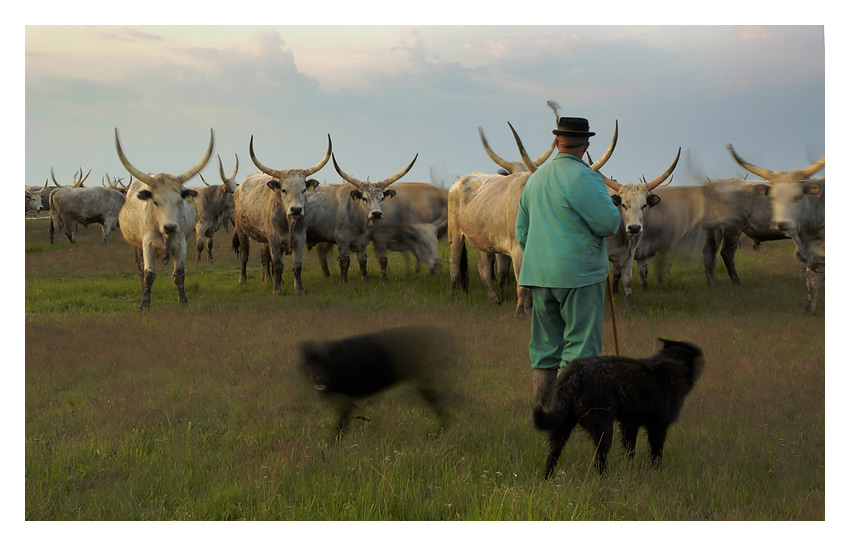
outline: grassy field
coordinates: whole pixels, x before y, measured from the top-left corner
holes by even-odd
[[[390,257],[390,282],[381,284],[376,260],[370,259],[371,283],[363,284],[356,273],[347,286],[321,275],[312,252],[305,257],[304,294],[293,294],[291,272],[285,272],[283,294],[276,298],[260,279],[257,246],[253,246],[247,285],[238,286],[238,265],[227,233],[217,234],[214,263],[187,261],[188,308],[178,304],[169,266],[159,266],[149,312],[136,312],[141,292],[132,250],[116,232],[109,247],[101,244],[99,226],[79,230],[75,247],[62,236],[49,246],[46,221],[26,221],[25,335],[25,519],[30,520],[396,520],[532,521],[549,520],[825,520],[825,329],[823,293],[816,317],[804,317],[805,289],[790,241],[765,243],[759,253],[745,247],[739,253],[740,286],[732,286],[718,264],[716,285],[707,286],[697,260],[674,259],[663,285],[651,278],[652,292],[636,291],[633,309],[615,297],[621,353],[634,357],[654,353],[657,337],[688,340],[704,347],[707,368],[669,433],[661,470],[649,468],[647,442],[641,436],[635,461],[628,461],[615,441],[607,475],[599,478],[592,469],[593,447],[584,432],[576,432],[564,450],[553,480],[541,480],[546,451],[546,437],[531,426],[532,390],[527,350],[529,322],[512,319],[515,297],[511,286],[501,307],[488,304],[472,259],[470,293],[450,298],[446,242],[440,247],[446,266],[438,277],[412,274],[399,254]],[[337,444],[330,441],[334,416],[294,369],[296,343],[302,339],[330,338],[404,324],[433,324],[455,333],[462,349],[452,402],[455,418],[444,431],[404,386],[361,405],[347,434]],[[606,353],[614,353],[609,321],[606,317]]]

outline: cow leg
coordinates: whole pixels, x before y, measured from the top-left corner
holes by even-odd
[[[386,244],[373,242],[376,256],[378,257],[378,260],[381,271],[381,279],[384,283],[388,281],[387,271],[388,261],[388,254]]]
[[[514,316],[517,319],[523,319],[531,312],[532,306],[532,292],[530,288],[517,284],[517,304]],[[511,260],[513,264],[515,277],[519,279],[523,255],[522,250],[516,249],[511,257]],[[503,255],[497,255],[498,263],[500,271],[500,277],[508,277],[507,271],[503,274],[502,270],[507,266],[507,257]]]
[[[55,228],[53,214],[50,214],[49,221],[48,235],[49,239],[49,243],[52,245],[54,244]]]
[[[479,275],[485,287],[486,292],[491,303],[497,304],[501,304],[501,299],[495,291],[493,285],[491,276],[493,271],[494,261],[495,257],[493,253],[488,253],[483,251],[479,251],[478,269]]]
[[[264,251],[269,253],[269,256],[274,277],[273,288],[273,294],[278,295],[281,293],[282,276],[283,268],[283,258],[280,244],[271,242],[265,246]]]
[[[496,260],[496,276],[499,288],[501,294],[505,285],[508,284],[510,276],[511,261],[508,255],[498,254],[495,256]]]
[[[303,292],[303,287],[301,279],[303,253],[306,242],[306,232],[302,235],[294,238],[292,257],[292,268],[294,279],[294,290],[297,292]],[[326,261],[325,264],[327,268]]]
[[[464,292],[468,292],[468,267],[467,256],[464,237],[458,228],[457,221],[450,214],[448,230],[450,249],[450,288],[452,296],[454,296],[458,282]]]
[[[211,263],[213,262],[213,256],[212,252],[213,244],[213,237],[208,237],[207,242],[208,261]]]
[[[624,265],[621,270],[621,277],[624,296],[628,304],[634,305],[634,301],[632,289],[632,280],[633,260],[630,258]],[[641,277],[642,281],[643,277]]]
[[[240,274],[238,284],[245,284],[247,279],[246,269],[249,255],[250,241],[249,237],[237,229],[234,234],[234,242],[238,241],[238,252],[240,260]]]
[[[712,285],[714,282],[714,271],[716,254],[718,247],[718,230],[711,229],[707,229],[704,231],[705,237],[705,241],[702,252],[703,254],[704,269],[706,281],[708,285]]]
[[[148,309],[150,306],[151,289],[156,277],[155,265],[154,264],[156,254],[154,246],[148,242],[144,242],[141,249],[137,249],[137,260],[143,270],[142,277],[142,296],[138,310]]]
[[[135,248],[135,260],[139,274],[140,278],[140,290],[144,290],[145,281],[144,274],[144,267],[143,252],[141,248]]]
[[[720,254],[726,268],[732,284],[737,285],[741,283],[737,273],[735,263],[735,256],[739,242],[739,234],[735,233],[735,234],[724,232],[723,243]]]
[[[328,277],[330,276],[327,257],[332,245],[329,243],[321,243],[316,246],[317,250],[317,255],[321,271],[323,276]]]
[[[196,263],[200,263],[202,252],[204,248],[204,240],[203,235],[196,225],[196,248],[197,250]]]
[[[185,305],[189,303],[185,293],[184,283],[185,279],[185,268],[182,262],[175,259],[175,265],[172,276],[172,279],[176,286],[179,304],[180,303]]]
[[[361,250],[357,251],[357,257],[361,274],[361,280],[364,282],[370,282],[370,278],[368,274],[367,267],[367,262],[368,258],[367,251],[367,247],[368,246],[364,245]]]
[[[643,291],[649,291],[650,289],[648,283],[648,259],[638,260],[638,266],[640,279],[641,283],[641,287]],[[658,278],[660,284],[660,267],[659,265]]]
[[[271,280],[271,252],[269,248],[269,244],[261,244],[260,250],[261,266],[261,281],[266,282]]]
[[[76,222],[71,221],[66,223],[65,228],[65,233],[67,237],[72,244],[76,244],[75,237],[76,226]]]
[[[824,273],[819,273],[807,268],[806,272],[807,302],[805,309],[805,313],[811,316],[815,314],[818,296],[823,285],[825,276]]]
[[[143,274],[142,285],[142,297],[138,309],[139,311],[147,309],[150,307],[150,301],[151,289],[156,277],[156,272],[151,270],[145,270]]]

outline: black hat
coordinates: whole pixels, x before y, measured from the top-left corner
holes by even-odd
[[[571,136],[593,136],[597,133],[589,131],[589,124],[587,119],[574,117],[560,117],[558,123],[558,128],[552,131],[554,135]]]

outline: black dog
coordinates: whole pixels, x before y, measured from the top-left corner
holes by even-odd
[[[646,428],[650,449],[650,462],[657,467],[660,463],[668,427],[677,419],[685,398],[692,389],[704,366],[703,351],[691,343],[659,339],[664,345],[657,354],[645,359],[636,359],[612,356],[589,357],[573,360],[557,379],[551,395],[548,412],[540,405],[535,407],[533,415],[536,428],[550,431],[545,478],[551,476],[562,450],[575,426],[579,425],[590,434],[597,447],[595,463],[600,474],[604,472],[608,453],[612,444],[613,424],[616,419],[620,424],[623,445],[629,457],[633,458],[638,431],[641,426]]]
[[[345,429],[356,399],[368,397],[398,384],[409,382],[415,384],[418,393],[444,425],[447,417],[443,407],[444,390],[448,385],[448,377],[457,354],[452,338],[445,331],[425,326],[411,326],[395,328],[330,341],[304,341],[299,343],[300,365],[316,390],[326,395],[336,395],[338,418],[336,429],[336,439]]]

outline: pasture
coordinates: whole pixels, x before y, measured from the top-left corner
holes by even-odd
[[[48,245],[46,221],[31,220],[25,226],[25,519],[30,520],[605,520],[825,520],[825,291],[814,317],[804,317],[805,289],[790,241],[768,242],[756,253],[745,238],[737,256],[742,285],[731,286],[719,260],[715,286],[707,286],[698,260],[673,259],[664,284],[650,275],[651,293],[636,289],[633,309],[615,297],[621,354],[641,357],[655,352],[657,337],[688,340],[703,347],[707,368],[669,432],[661,470],[650,469],[646,439],[640,436],[634,461],[625,458],[616,438],[605,477],[594,474],[592,445],[582,430],[574,432],[550,481],[542,481],[547,438],[531,426],[532,381],[527,352],[529,321],[514,320],[515,284],[506,288],[502,306],[488,304],[470,253],[470,293],[449,297],[448,243],[440,242],[444,266],[439,276],[413,275],[399,254],[390,254],[389,283],[381,283],[378,265],[369,251],[371,283],[321,276],[314,252],[304,253],[303,294],[293,294],[288,256],[281,297],[260,281],[258,245],[252,242],[247,285],[238,286],[238,260],[230,248],[231,233],[217,232],[214,263],[194,262],[194,235],[186,264],[187,308],[178,305],[170,267],[158,262],[149,311],[136,312],[141,290],[132,250],[116,232],[109,247],[101,244],[99,226],[79,229],[75,247],[63,235]],[[453,390],[454,421],[443,431],[422,404],[402,386],[360,406],[345,437],[331,443],[334,415],[295,369],[295,345],[302,339],[330,338],[407,324],[430,324],[454,332],[462,349]],[[607,317],[605,353],[615,351]]]

